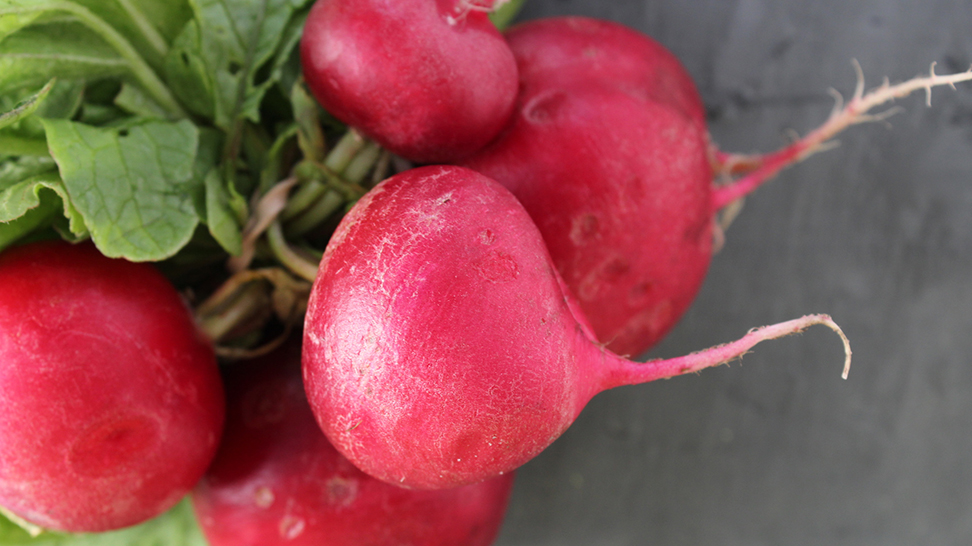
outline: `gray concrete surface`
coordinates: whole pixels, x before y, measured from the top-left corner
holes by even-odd
[[[650,356],[674,356],[734,339],[751,327],[818,311],[832,314],[850,336],[856,357],[849,381],[840,380],[840,341],[825,329],[760,346],[741,363],[663,382],[618,389],[598,396],[565,435],[539,457],[522,468],[499,546],[756,545],[972,545],[972,108],[972,85],[935,91],[931,110],[921,95],[897,102],[906,110],[891,120],[891,130],[881,125],[858,126],[842,136],[840,148],[813,157],[754,194],[729,232],[725,249],[716,256],[699,299],[674,332]],[[711,115],[711,133],[724,150],[772,151],[786,141],[786,130],[804,132],[822,122],[832,107],[828,86],[850,95],[855,83],[851,59],[859,59],[870,84],[911,78],[937,60],[941,72],[963,70],[972,64],[972,1],[954,0],[528,0],[522,19],[572,13],[614,19],[650,34],[671,49],[695,76]]]

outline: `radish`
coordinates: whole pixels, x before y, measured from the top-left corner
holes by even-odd
[[[556,86],[570,87],[578,82],[596,82],[600,85],[609,85],[650,102],[668,106],[695,122],[702,131],[706,129],[706,110],[692,78],[677,58],[659,43],[647,36],[617,23],[586,17],[572,16],[539,19],[513,27],[505,33],[507,40],[515,54],[520,81],[526,85],[538,85],[549,88]]]
[[[397,154],[420,163],[453,162],[478,150],[495,137],[509,119],[516,98],[517,80],[515,61],[504,40],[486,16],[498,0],[321,0],[313,6],[305,25],[301,43],[303,74],[313,94],[328,112]]]
[[[217,457],[192,496],[198,519],[210,546],[257,546],[290,545],[336,546],[355,545],[386,546],[488,546],[498,534],[513,482],[513,473],[478,484],[442,491],[413,491],[386,484],[362,473],[330,445],[316,423],[305,397],[301,379],[300,343],[291,343],[260,359],[235,365],[227,374],[227,426]]]
[[[506,37],[517,59],[522,87],[513,119],[501,136],[484,150],[461,163],[500,182],[517,196],[539,227],[556,266],[591,323],[597,338],[618,354],[640,355],[665,335],[688,308],[700,288],[712,257],[715,214],[788,166],[819,150],[825,141],[849,125],[873,118],[863,115],[873,107],[916,90],[969,79],[970,74],[918,78],[893,87],[886,85],[865,96],[861,85],[845,109],[837,108],[825,125],[777,153],[751,157],[723,153],[711,146],[700,99],[686,71],[671,54],[651,39],[615,23],[580,17],[560,17],[525,23],[509,30]],[[723,186],[714,176],[748,171],[747,175]]]
[[[224,415],[223,391],[213,351],[208,341],[198,334],[189,310],[171,284],[151,266],[104,257],[90,244],[73,246],[63,242],[43,242],[6,250],[0,257],[0,414],[0,506],[27,521],[46,528],[76,532],[103,531],[133,525],[162,513],[187,494],[204,472],[216,451]]]
[[[512,471],[547,447],[571,424],[592,396],[603,390],[692,372],[736,358],[760,341],[797,332],[815,323],[839,330],[829,317],[816,315],[752,331],[736,342],[680,358],[638,363],[616,356],[596,342],[570,295],[560,283],[538,229],[513,195],[493,180],[465,168],[439,166],[414,169],[385,180],[361,200],[343,220],[326,248],[311,295],[305,322],[303,357],[305,388],[317,421],[336,448],[362,470],[380,479],[412,488],[433,489],[472,483]]]

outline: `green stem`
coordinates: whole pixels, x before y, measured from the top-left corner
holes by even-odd
[[[340,174],[345,170],[355,156],[366,144],[365,139],[354,130],[349,130],[345,134],[339,141],[325,159],[324,166],[332,172]]]
[[[150,95],[175,118],[185,118],[186,114],[165,84],[146,63],[131,44],[113,28],[86,8],[70,2],[58,2],[36,8],[36,11],[45,11],[52,8],[68,12],[75,16],[84,24],[98,34],[126,60],[133,74],[145,90]],[[2,16],[5,10],[0,10]]]
[[[328,190],[327,186],[315,179],[311,179],[305,181],[293,195],[289,199],[285,207],[279,216],[282,220],[287,221],[301,214],[321,198]]]
[[[215,343],[219,342],[235,329],[252,317],[258,315],[268,306],[265,283],[261,282],[252,282],[241,288],[239,293],[223,306],[218,313],[214,313],[198,319],[198,326],[207,337]]]
[[[267,159],[261,174],[259,193],[263,194],[270,190],[274,184],[278,182],[283,175],[284,167],[284,161],[282,156],[288,143],[297,133],[299,129],[296,124],[292,124],[278,134],[276,139],[271,146],[267,153]]]
[[[294,112],[294,116],[300,128],[298,135],[299,146],[306,158],[316,162],[321,162],[325,160],[326,148],[326,142],[324,133],[319,121],[318,114],[319,105],[305,90],[302,84],[299,80],[293,87],[291,94],[291,101]]]
[[[360,184],[367,176],[367,175],[377,162],[382,152],[382,148],[375,143],[369,142],[351,161],[342,174],[344,179],[351,183]]]
[[[367,190],[358,184],[351,183],[345,180],[340,176],[325,166],[304,161],[295,168],[295,175],[299,178],[303,180],[311,179],[325,182],[328,186],[344,195],[348,201],[355,201],[366,194]]]
[[[315,280],[317,275],[318,265],[311,262],[296,253],[289,245],[285,239],[282,228],[279,221],[274,221],[269,228],[267,232],[267,240],[276,258],[285,266],[295,274],[302,278],[311,282]]]
[[[138,28],[140,33],[152,47],[160,57],[164,58],[167,54],[169,49],[168,43],[153,25],[149,21],[144,14],[137,10],[130,0],[116,0],[132,21]]]
[[[307,233],[326,220],[343,206],[345,200],[337,192],[330,190],[311,207],[285,225],[285,235],[289,237],[297,237]]]

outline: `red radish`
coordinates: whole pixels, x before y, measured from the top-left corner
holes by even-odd
[[[313,94],[326,110],[398,155],[422,163],[454,162],[478,150],[496,136],[511,115],[517,91],[516,63],[503,38],[486,16],[497,0],[318,0],[308,16],[301,42],[303,74]]]
[[[573,82],[596,82],[600,85],[609,85],[644,100],[670,107],[696,123],[701,130],[706,131],[705,107],[690,75],[677,58],[659,43],[647,36],[617,23],[587,17],[572,16],[539,19],[513,27],[505,35],[515,53],[520,81],[527,86],[538,85],[549,88],[559,84],[570,88]]]
[[[812,316],[755,330],[733,343],[676,359],[636,363],[613,354],[595,341],[558,278],[538,229],[518,201],[498,183],[462,167],[426,167],[401,173],[379,184],[348,213],[327,246],[312,292],[305,323],[303,358],[305,385],[313,412],[329,440],[360,469],[382,480],[414,488],[433,489],[472,483],[511,471],[549,446],[574,420],[592,396],[603,390],[692,372],[739,357],[759,341],[797,332],[815,323],[837,328],[827,316]]]
[[[331,446],[316,423],[305,397],[301,379],[300,343],[292,343],[259,360],[235,365],[227,374],[227,426],[217,457],[194,493],[193,500],[198,519],[210,546],[341,546],[358,545],[381,546],[488,546],[498,534],[514,479],[512,474],[477,484],[443,491],[412,491],[381,482],[361,472]]]
[[[0,257],[0,416],[0,505],[19,517],[46,528],[76,532],[102,531],[132,525],[160,514],[185,496],[200,478],[216,452],[224,415],[223,390],[212,348],[197,332],[192,316],[174,288],[152,266],[103,257],[90,243],[76,246],[61,242],[44,242],[6,250]]]
[[[591,323],[597,338],[617,353],[640,355],[668,332],[694,300],[712,258],[713,216],[722,208],[751,191],[789,165],[818,150],[825,141],[849,125],[866,119],[868,109],[915,90],[969,79],[970,74],[916,79],[894,87],[885,86],[865,96],[861,86],[846,108],[836,110],[826,124],[803,139],[774,154],[750,157],[722,153],[711,147],[698,94],[680,63],[651,39],[615,23],[578,17],[564,17],[534,21],[512,28],[506,36],[518,63],[522,88],[512,122],[497,140],[462,164],[495,179],[515,194],[540,228],[556,266]],[[725,186],[714,183],[713,168],[720,172],[753,171]]]

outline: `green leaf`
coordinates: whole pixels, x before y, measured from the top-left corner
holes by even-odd
[[[44,129],[40,118],[63,119],[73,117],[81,106],[84,93],[84,86],[82,82],[66,80],[58,80],[43,100],[34,103],[33,112],[28,115],[19,115],[6,126],[0,129],[0,156],[49,156]],[[0,110],[18,111],[17,107],[12,105],[20,99],[21,104],[33,101],[34,95],[24,98],[27,92],[0,96]]]
[[[23,11],[16,10],[18,2],[14,2],[10,0],[0,0],[0,42],[7,36],[31,24],[44,13],[40,11]]]
[[[63,183],[55,171],[50,171],[30,177],[20,182],[6,187],[0,194],[0,250],[36,229],[49,226],[58,213],[61,209],[68,222],[69,233],[74,239],[86,237],[87,231],[84,222],[77,210],[72,206]]]
[[[0,130],[0,134],[7,133],[14,134],[23,138],[34,138],[40,140],[45,140],[44,126],[40,123],[39,118],[65,119],[73,117],[81,106],[84,97],[85,87],[83,82],[74,80],[57,80],[52,89],[47,96],[38,106],[31,115],[23,117],[10,125]],[[6,95],[0,95],[0,110],[13,110],[19,102],[30,100],[31,89],[25,89]]]
[[[191,10],[186,0],[71,0],[77,4],[83,6],[110,25],[129,41],[142,57],[157,70],[161,69],[163,60],[168,52],[171,42],[191,17]]]
[[[71,80],[92,79],[121,76],[128,73],[128,66],[125,60],[106,44],[93,32],[81,24],[60,22],[30,27],[10,36],[0,43],[0,94],[26,87],[36,87],[44,84],[54,77]]]
[[[42,189],[51,189],[60,196],[66,198],[67,194],[56,172],[49,172],[34,176],[5,188],[0,194],[0,223],[5,223],[20,218],[29,210],[38,207],[41,203],[40,193]]]
[[[271,74],[271,79],[278,81],[282,93],[286,96],[297,82],[302,78],[302,68],[297,44],[299,44],[310,8],[308,7],[295,14],[285,31],[281,46],[274,61],[274,65]]]
[[[82,215],[96,245],[108,257],[122,257],[134,261],[157,261],[171,256],[189,241],[199,220],[192,196],[203,182],[193,175],[199,137],[199,130],[188,120],[176,123],[153,121],[127,128],[97,128],[64,120],[44,120],[50,149],[58,166],[72,203]]]
[[[168,82],[184,106],[192,112],[209,119],[215,118],[215,84],[209,67],[200,53],[203,49],[201,32],[197,20],[192,20],[185,27],[183,31],[176,39],[165,61],[164,71]]]
[[[43,158],[27,157],[19,157],[0,162],[0,193],[12,185],[36,175],[51,171],[56,171],[56,165],[50,157]]]
[[[7,36],[0,44],[5,48],[12,39],[35,30],[37,26],[48,27],[57,24],[66,24],[59,20],[67,16],[69,21],[75,21],[99,38],[80,44],[81,48],[43,48],[43,41],[34,40],[31,48],[14,51],[15,59],[24,55],[49,55],[56,52],[62,61],[70,59],[72,55],[83,56],[82,52],[87,53],[87,47],[97,43],[108,47],[123,61],[131,78],[136,82],[175,118],[184,117],[185,113],[175,100],[170,90],[159,78],[145,59],[126,37],[94,12],[76,1],[68,0],[0,0],[0,17],[16,19],[16,24],[8,24],[7,27],[21,29]],[[35,13],[41,13],[33,22],[43,21],[49,24],[23,27],[21,21]],[[142,13],[134,7],[133,0],[106,0],[126,5],[128,14]],[[144,17],[139,16],[143,24],[139,29],[150,30]],[[158,47],[164,47],[161,37],[154,41]],[[20,70],[29,74],[36,74],[19,65]],[[60,37],[53,33],[51,41],[59,41]],[[3,66],[0,62],[0,75],[3,75]],[[51,23],[51,16],[59,22]],[[5,53],[0,50],[0,61]],[[164,52],[159,52],[159,57],[164,57]],[[52,75],[48,72],[44,81]],[[0,93],[4,92],[0,82]],[[35,71],[42,71],[39,66]]]
[[[168,113],[140,88],[126,83],[114,100],[115,105],[129,113],[145,118],[165,119],[168,117]]]
[[[266,90],[273,82],[269,79],[257,81],[258,70],[276,55],[295,11],[307,4],[310,0],[190,0],[194,10],[194,18],[175,42],[166,61],[165,70],[168,78],[180,99],[196,113],[211,118],[218,127],[232,133],[241,119],[259,121],[259,105]]]
[[[230,255],[239,255],[242,251],[242,234],[241,227],[236,220],[233,201],[237,201],[234,206],[240,206],[240,200],[245,207],[245,200],[222,180],[218,169],[213,169],[206,178],[206,197],[207,225],[212,236]]]
[[[33,95],[20,103],[10,111],[5,113],[0,113],[0,129],[13,124],[30,115],[37,109],[50,93],[56,83],[56,79],[51,79],[43,88]]]
[[[90,534],[67,534],[47,532],[33,538],[0,515],[0,546],[208,546],[195,519],[190,502],[186,499],[165,514],[140,525],[113,532]]]

